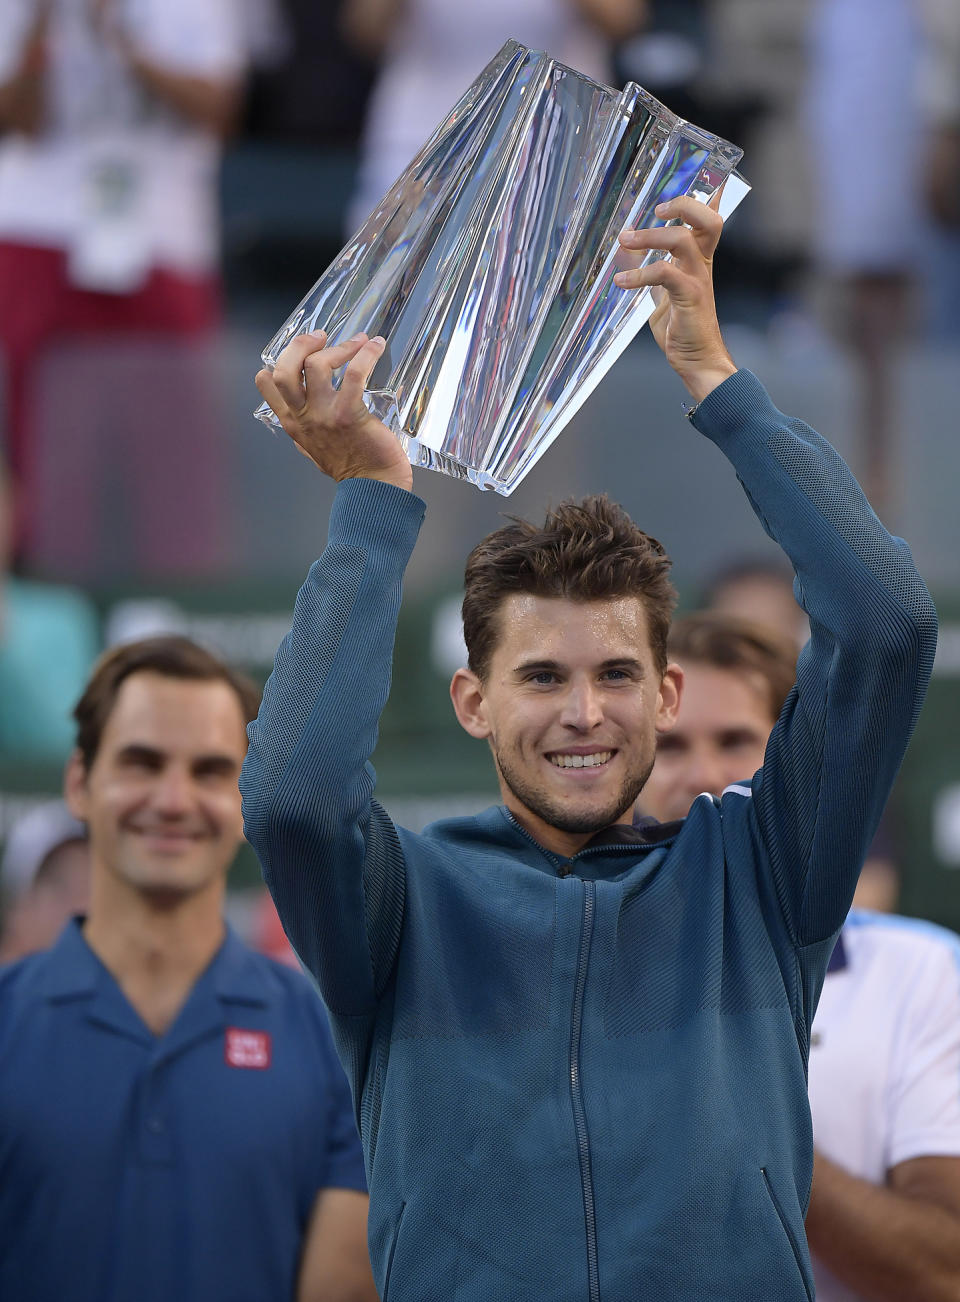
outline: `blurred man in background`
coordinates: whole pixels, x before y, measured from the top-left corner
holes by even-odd
[[[675,727],[657,737],[656,761],[641,795],[641,811],[664,823],[686,818],[693,802],[704,792],[717,795],[729,785],[751,776],[761,766],[767,739],[796,678],[796,650],[791,642],[765,627],[723,614],[706,614],[675,621],[667,652],[684,669],[683,698]]]
[[[960,1296],[960,945],[951,933],[926,924],[853,910],[833,953],[812,1028],[809,1086],[816,1149],[807,1228],[819,1302],[932,1302]],[[762,767],[767,739],[793,686],[796,656],[792,645],[765,629],[724,615],[704,614],[676,622],[668,651],[684,670],[684,689],[675,729],[658,739],[656,763],[642,795],[643,812],[663,822],[685,818],[695,799],[717,798]]]
[[[0,932],[0,963],[6,963],[35,952],[47,949],[56,940],[69,918],[86,912],[89,898],[90,859],[85,826],[72,816],[61,800],[42,803],[15,823],[6,841],[0,866],[0,892],[3,914]]]
[[[185,638],[157,638],[120,647],[101,659],[76,710],[77,746],[66,773],[67,804],[88,829],[92,871],[89,914],[68,924],[54,949],[3,969],[0,981],[0,1296],[32,1302],[145,1299],[220,1302],[298,1297],[299,1302],[376,1302],[366,1248],[366,1198],[361,1154],[345,1078],[336,1059],[322,1006],[306,977],[251,952],[223,923],[225,878],[242,834],[238,777],[259,695],[251,684]]]
[[[711,576],[703,596],[703,608],[769,628],[778,640],[785,638],[794,643],[797,654],[810,636],[809,620],[794,596],[792,571],[778,560],[745,556],[734,559]]]
[[[729,564],[715,574],[706,589],[703,603],[706,609],[744,620],[767,629],[775,642],[781,643],[784,638],[794,645],[794,657],[810,637],[809,619],[795,598],[792,573],[774,560],[744,557]],[[900,876],[890,828],[890,805],[888,805],[860,872],[854,902],[855,907],[890,912],[896,909],[900,890]]]

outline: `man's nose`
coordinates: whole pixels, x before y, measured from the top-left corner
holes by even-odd
[[[562,718],[563,724],[582,732],[588,731],[596,727],[603,719],[602,701],[599,692],[594,684],[587,682],[570,683],[565,697]]]
[[[727,785],[722,761],[707,750],[699,750],[691,758],[687,774],[689,792],[694,796],[704,793],[719,796],[723,789]]]
[[[172,817],[178,816],[190,808],[192,799],[192,785],[188,775],[176,769],[170,769],[161,774],[154,792],[154,804],[156,809],[167,816]]]

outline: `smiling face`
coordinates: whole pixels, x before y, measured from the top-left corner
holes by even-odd
[[[221,892],[226,871],[243,834],[238,778],[246,749],[245,722],[236,693],[226,681],[178,679],[151,672],[136,672],[122,682],[105,724],[93,762],[87,770],[76,752],[67,769],[66,795],[73,814],[87,823],[95,878],[129,888],[158,902],[172,903],[202,892]]]
[[[659,739],[655,765],[640,802],[645,812],[664,822],[685,818],[693,801],[702,793],[719,796],[728,785],[751,778],[762,765],[768,736],[776,720],[772,715],[768,687],[760,675],[749,671],[719,668],[708,664],[687,661],[684,665],[684,692],[675,727]]]
[[[498,637],[484,680],[463,668],[454,676],[451,693],[459,721],[471,735],[489,740],[505,804],[524,827],[545,847],[563,855],[574,854],[593,834],[614,823],[631,821],[633,804],[653,765],[656,733],[671,726],[679,698],[681,673],[670,665],[661,679],[651,651],[643,602],[635,596],[579,603],[566,598],[513,594],[505,598],[497,611]]]

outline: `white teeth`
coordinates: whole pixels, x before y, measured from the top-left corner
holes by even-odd
[[[603,764],[612,758],[613,752],[608,751],[587,755],[553,754],[549,757],[551,763],[558,767],[569,768],[596,767]]]

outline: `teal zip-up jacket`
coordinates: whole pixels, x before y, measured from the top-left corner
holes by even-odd
[[[376,1282],[385,1302],[802,1302],[814,1295],[803,1224],[813,1162],[805,1079],[809,1029],[828,960],[849,905],[858,872],[921,704],[935,651],[936,615],[905,544],[885,531],[837,454],[810,427],[781,415],[752,375],[739,371],[701,403],[693,423],[729,457],[762,524],[790,556],[813,633],[757,776],[716,799],[702,795],[682,823],[601,833],[568,862],[536,845],[503,808],[436,824],[418,836],[395,826],[373,796],[372,754],[387,693],[402,576],[424,509],[416,496],[380,482],[353,479],[338,487],[326,550],[309,572],[251,735],[242,781],[247,830],[291,940],[320,985],[354,1092],[371,1194],[369,1233]]]

